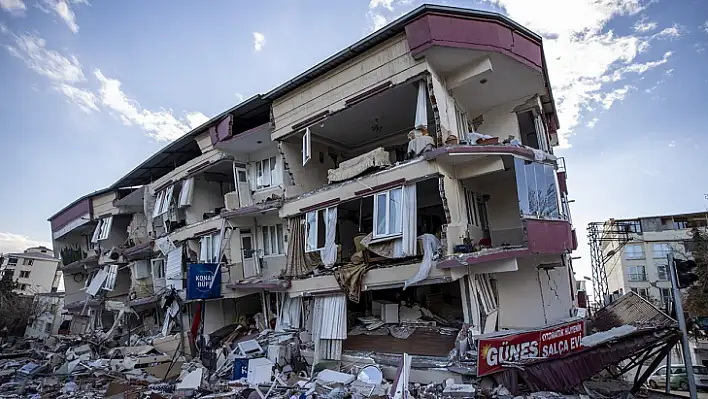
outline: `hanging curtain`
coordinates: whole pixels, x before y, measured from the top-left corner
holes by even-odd
[[[441,247],[441,244],[437,237],[431,234],[424,234],[419,237],[423,240],[424,256],[419,269],[415,275],[404,282],[404,290],[410,286],[418,283],[428,278],[431,269]]]
[[[417,250],[417,207],[416,184],[411,184],[403,187],[403,203],[401,208],[402,224],[402,238],[393,241],[393,258],[400,258],[416,256]]]
[[[322,359],[331,360],[341,360],[342,346],[342,341],[347,338],[347,310],[346,297],[342,294],[336,295],[315,297],[312,312],[312,338],[315,345],[315,349],[313,367]]]
[[[302,276],[312,271],[313,267],[306,262],[305,255],[305,234],[304,217],[300,216],[289,219],[289,232],[288,247],[286,263],[285,277],[297,277]]]
[[[329,268],[334,265],[337,259],[337,246],[335,242],[336,236],[337,212],[337,207],[331,207],[327,209],[326,216],[327,220],[325,221],[326,225],[325,245],[320,251],[320,255],[324,266]]]
[[[428,102],[426,87],[426,80],[422,80],[418,82],[418,90],[416,106],[416,111],[415,122],[414,127],[418,127],[423,126],[427,128],[427,100]]]

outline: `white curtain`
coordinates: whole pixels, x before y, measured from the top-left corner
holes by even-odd
[[[329,267],[333,266],[337,258],[337,246],[335,242],[336,234],[337,212],[337,207],[329,207],[326,213],[326,228],[325,245],[320,251],[320,256],[325,267]]]
[[[418,82],[418,90],[416,107],[416,111],[415,122],[414,127],[423,126],[427,127],[427,100],[426,81],[422,80]]]
[[[405,289],[412,285],[420,282],[428,278],[430,271],[432,268],[434,259],[437,258],[437,254],[441,246],[441,244],[437,237],[431,234],[424,234],[419,237],[423,240],[424,256],[417,274],[404,282],[404,289]]]
[[[399,258],[415,256],[417,252],[417,209],[416,184],[411,184],[403,187],[403,202],[401,215],[402,217],[402,238],[394,241],[393,253],[395,258]]]

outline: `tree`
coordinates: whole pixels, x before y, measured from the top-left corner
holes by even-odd
[[[695,228],[691,232],[693,249],[692,251],[693,257],[696,263],[696,266],[693,272],[698,276],[698,281],[686,289],[684,296],[685,311],[693,318],[699,318],[708,317],[708,233]]]
[[[20,336],[24,335],[26,327],[31,324],[39,317],[49,310],[49,306],[42,301],[36,301],[34,296],[22,295],[15,291],[18,287],[18,283],[12,280],[12,275],[8,273],[4,273],[0,279],[0,330],[7,328],[10,335]]]

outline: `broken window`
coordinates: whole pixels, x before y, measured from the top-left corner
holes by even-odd
[[[465,189],[465,193],[468,218],[468,222],[473,225],[478,227],[485,228],[487,227],[487,206],[483,195],[470,191],[472,190]]]
[[[172,199],[174,189],[174,185],[170,185],[170,186],[163,190],[157,193],[155,205],[153,211],[153,218],[157,217],[164,214],[168,212]]]
[[[649,293],[647,288],[631,288],[631,291],[646,299],[649,299]]]
[[[275,225],[261,227],[263,247],[263,255],[277,255],[285,253],[283,231],[283,224],[277,224]]]
[[[268,188],[268,187],[280,185],[282,182],[282,175],[279,171],[277,157],[273,156],[255,163],[256,169],[256,189]]]
[[[336,208],[327,208],[325,209],[321,209],[317,211],[308,212],[306,216],[306,252],[311,252],[318,251],[325,247],[327,232],[327,220],[329,220],[329,212],[336,212]]]
[[[517,191],[520,209],[522,215],[534,217],[556,219],[560,218],[558,193],[555,169],[553,165],[546,164],[515,158],[515,165],[517,185]]]
[[[19,290],[24,291],[28,288],[28,284],[21,284],[18,286]]]
[[[646,281],[647,279],[645,266],[641,265],[637,266],[630,266],[628,267],[628,271],[629,281]]]
[[[636,259],[643,259],[644,255],[643,246],[640,244],[631,244],[625,246],[624,249],[625,259],[629,260]]]
[[[94,231],[91,241],[93,243],[97,243],[108,238],[109,236],[112,223],[112,216],[110,216],[105,218],[99,219],[98,223]]]
[[[212,263],[219,262],[219,258],[218,260],[221,244],[221,233],[210,235],[205,236],[200,239],[200,251],[199,262],[208,262]]]
[[[157,279],[161,279],[165,278],[165,266],[164,259],[162,258],[151,259],[151,264],[152,274],[153,278]]]
[[[90,272],[89,273],[84,283],[84,289],[88,287],[90,287],[89,286],[97,274],[98,273],[98,269],[97,269]]]
[[[23,259],[23,265],[30,266],[34,265],[33,264],[33,259]]]
[[[104,289],[112,292],[115,288],[118,271],[118,265],[110,265],[103,269],[107,272],[107,276],[103,288]]]
[[[302,164],[304,167],[311,158],[311,135],[309,127],[307,127],[302,139]]]
[[[9,259],[8,257],[8,266],[16,266],[18,262],[18,258],[14,257],[10,257]]]
[[[374,197],[374,228],[373,239],[382,238],[395,237],[402,234],[402,212],[403,200],[402,202],[403,191],[402,187],[376,194]]]

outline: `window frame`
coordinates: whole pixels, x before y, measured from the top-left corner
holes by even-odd
[[[302,141],[302,165],[305,166],[310,161],[311,157],[311,132],[308,126],[303,134]]]
[[[155,207],[153,209],[153,219],[164,214],[168,212],[171,204],[174,191],[174,185],[171,185],[159,191],[156,195]]]
[[[285,255],[285,249],[284,230],[282,222],[274,224],[264,225],[260,226],[262,244],[263,256],[280,256]],[[273,240],[273,236],[275,236],[275,240]]]
[[[98,220],[98,224],[97,224],[92,237],[91,242],[95,244],[101,241],[105,240],[109,238],[113,219],[113,215],[105,217]]]
[[[282,185],[282,174],[279,169],[280,163],[277,155],[274,155],[254,162],[255,180],[253,190],[255,191],[268,189]],[[267,172],[268,178],[268,184],[264,183],[263,179],[266,175]]]
[[[659,288],[659,293],[661,301],[661,302],[665,307],[668,303],[667,299],[672,300],[672,293],[670,288]],[[668,294],[669,295],[664,296],[665,290]]]
[[[21,270],[18,278],[29,278],[30,276],[30,271],[22,270]]]
[[[635,287],[631,287],[630,290],[641,297],[648,300],[650,298],[649,289],[647,288]],[[644,292],[644,294],[640,293],[640,291]]]
[[[221,232],[216,232],[218,233],[208,234],[200,237],[199,246],[199,262],[208,263],[221,263],[219,259],[217,258],[219,254],[214,252],[214,248],[215,240],[218,236],[219,247],[218,250],[220,251],[222,243],[221,236]],[[207,256],[206,260],[202,259],[202,244],[208,240]]]
[[[384,240],[401,237],[403,233],[403,209],[404,193],[403,186],[399,186],[391,189],[375,193],[373,203],[373,228],[372,241]],[[391,211],[391,193],[395,191],[400,191],[400,204],[397,205],[398,209],[399,221],[398,231],[392,231],[390,227]],[[385,222],[385,233],[377,233],[380,231],[377,227],[379,220],[379,210],[378,201],[381,196],[385,196],[386,206],[386,212],[384,220]]]
[[[624,259],[627,260],[632,260],[645,259],[645,255],[644,246],[641,244],[628,244],[624,246],[623,251]],[[635,257],[635,256],[630,257],[628,253],[628,248],[640,248],[640,256]]]
[[[672,249],[669,243],[652,243],[652,255],[653,259],[662,259],[666,260],[668,254],[672,253]],[[657,251],[657,247],[663,248],[661,250]]]
[[[325,242],[322,247],[317,247],[317,241],[319,234],[318,230],[319,222],[320,212],[324,212],[324,216],[325,220],[324,222],[325,228],[327,225],[326,221],[329,217],[330,207],[324,208],[307,212],[305,216],[305,252],[308,253],[314,252],[318,252],[324,248]],[[311,214],[314,214],[314,222],[313,224],[314,228],[311,228],[309,222]],[[311,233],[313,233],[312,237],[314,238],[314,245],[315,246],[311,245],[310,239]],[[325,232],[325,238],[326,236],[326,230]]]
[[[8,257],[7,267],[8,266],[17,266],[18,262],[19,262],[19,258],[17,257]],[[12,261],[14,258],[14,264]]]
[[[658,280],[663,281],[668,281],[669,279],[668,264],[659,264],[657,265],[656,266],[657,272],[657,276]]]
[[[25,258],[24,257],[22,266],[32,266],[33,264],[34,259],[29,258]]]
[[[646,266],[644,265],[629,265],[631,266],[627,266],[627,270],[628,280],[634,282],[639,282],[648,281],[647,279]],[[642,268],[643,272],[643,273],[632,272],[633,267],[634,268]],[[632,278],[632,276],[635,276],[644,277],[639,279]]]
[[[165,279],[166,272],[165,271],[166,259],[161,257],[157,258],[150,259],[151,265],[151,272],[152,278],[159,279]],[[159,272],[157,277],[154,272],[154,271],[157,270],[161,272],[161,277]],[[162,263],[161,267],[157,267],[155,263]]]

